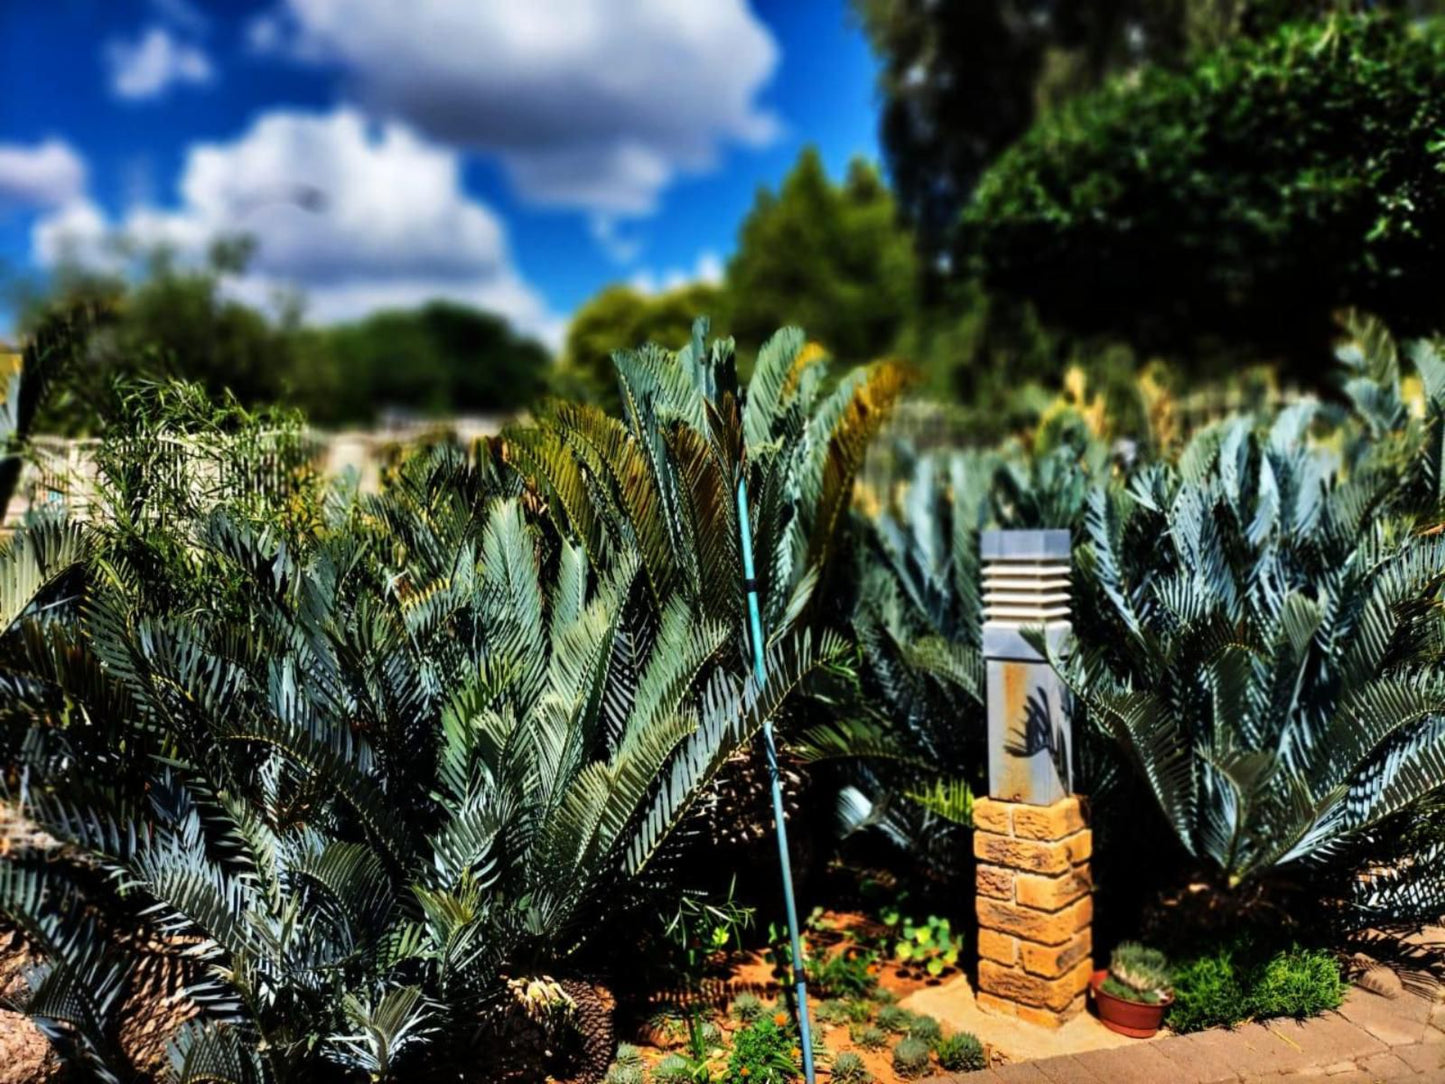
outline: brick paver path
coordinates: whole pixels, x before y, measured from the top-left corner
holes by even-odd
[[[968,1074],[949,1074],[931,1078],[927,1084],[1237,1084],[1244,1082],[1317,1081],[1321,1084],[1383,1084],[1402,1080],[1423,1084],[1445,1084],[1445,1000],[1406,993],[1393,1000],[1357,989],[1351,991],[1341,1009],[1307,1021],[1276,1020],[1184,1036],[1172,1036],[1122,1047],[1027,1062]]]

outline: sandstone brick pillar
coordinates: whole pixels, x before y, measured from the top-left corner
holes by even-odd
[[[1024,629],[1039,629],[1050,644],[1061,645],[1068,635],[1069,535],[1067,531],[989,531],[983,537],[985,623],[983,632],[988,694],[989,795],[974,806],[979,965],[978,1005],[986,1011],[1008,1014],[1041,1026],[1056,1027],[1082,1010],[1092,966],[1091,838],[1082,801],[1071,793],[1072,751],[1067,692],[1044,658],[1023,636]]]

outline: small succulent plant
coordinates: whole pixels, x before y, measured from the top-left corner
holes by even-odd
[[[693,1068],[686,1058],[673,1052],[661,1059],[652,1069],[651,1080],[656,1084],[686,1084],[693,1079]]]
[[[1111,957],[1108,977],[1103,988],[1109,993],[1127,1000],[1149,1004],[1156,1004],[1165,999],[1170,991],[1172,974],[1167,957],[1160,951],[1135,942],[1123,942],[1116,947]]]
[[[605,1077],[605,1084],[646,1084],[646,1076],[642,1065],[625,1065],[614,1064]]]
[[[922,1040],[932,1048],[942,1039],[942,1030],[937,1020],[925,1014],[912,1013],[910,1017],[906,1034],[910,1037]]]
[[[889,1005],[880,1009],[876,1015],[875,1021],[879,1027],[888,1032],[901,1035],[907,1034],[912,1021],[912,1013],[895,1005]]]
[[[830,1025],[837,1025],[849,1022],[847,1005],[843,1001],[832,999],[828,999],[818,1002],[814,1010],[814,1017],[822,1023]]]
[[[940,1040],[935,1047],[935,1053],[942,1069],[952,1072],[981,1070],[987,1067],[986,1056],[982,1044],[976,1036],[968,1032],[956,1032]]]
[[[924,1040],[912,1038],[904,1038],[893,1048],[892,1061],[895,1072],[900,1076],[909,1079],[921,1076],[928,1071],[930,1064],[930,1047]]]
[[[848,1021],[852,1023],[864,1023],[871,1019],[875,1007],[867,1000],[857,999],[845,1002],[845,1010]]]
[[[888,1038],[887,1033],[881,1028],[873,1024],[861,1024],[850,1029],[850,1036],[853,1042],[862,1048],[868,1050],[880,1050],[887,1046]]]
[[[835,1057],[831,1071],[831,1084],[872,1084],[873,1078],[859,1055],[852,1052],[842,1052]]]
[[[628,1067],[642,1066],[643,1062],[642,1054],[639,1048],[626,1042],[618,1043],[614,1061],[617,1066]]]
[[[745,992],[740,994],[733,1001],[730,1011],[733,1018],[743,1023],[751,1023],[762,1017],[765,1008],[761,999],[754,994]]]

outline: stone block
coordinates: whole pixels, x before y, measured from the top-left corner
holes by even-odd
[[[1092,921],[1092,897],[1085,897],[1059,911],[1048,913],[1011,903],[979,897],[976,901],[976,911],[980,926],[1042,945],[1063,945]]]
[[[1051,911],[1057,910],[1092,892],[1091,870],[1088,864],[1080,863],[1065,873],[1055,876],[1021,873],[1017,874],[1013,882],[1014,898],[1020,903],[1040,910]]]
[[[1071,795],[1047,806],[1017,805],[1013,811],[1013,833],[1016,837],[1044,841],[1054,841],[1062,839],[1087,827],[1081,798]]]
[[[1092,947],[1091,929],[1085,928],[1062,945],[1048,946],[1025,942],[1020,945],[1022,967],[1030,973],[1046,978],[1055,978],[1072,970],[1082,961],[1090,960]]]
[[[1011,966],[1019,962],[1019,942],[1014,936],[989,929],[980,928],[977,937],[977,947],[980,957]]]
[[[993,898],[1012,901],[1015,896],[1015,872],[1004,867],[979,864],[976,873],[976,886],[979,894]]]
[[[980,990],[976,995],[975,1002],[982,1011],[998,1015],[1015,1016],[1019,1005],[1013,1001],[993,995],[985,991]]]
[[[1070,872],[1076,864],[1088,858],[1091,853],[1091,834],[1086,830],[1058,842],[1042,842],[1016,839],[992,833],[976,831],[974,835],[974,855],[982,862],[1028,872],[1055,876]]]
[[[1089,979],[1088,961],[1084,961],[1072,971],[1058,977],[1046,979],[1026,972],[1018,968],[1010,968],[988,960],[979,960],[979,990],[1026,1006],[1050,1010],[1057,1013],[1069,1008],[1082,991],[1086,989]]]
[[[1087,996],[1080,992],[1066,1005],[1057,1011],[1049,1008],[1040,1009],[1025,1005],[1019,1005],[1016,1014],[1019,1020],[1044,1028],[1059,1028],[1084,1010]]]
[[[1016,804],[987,798],[977,798],[974,803],[972,813],[973,825],[977,829],[1007,836],[1012,834],[1012,820],[1011,813]]]

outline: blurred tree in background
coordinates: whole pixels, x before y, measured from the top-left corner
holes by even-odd
[[[1347,15],[1284,28],[1262,40],[1240,40],[1201,59],[1185,73],[1154,67],[1083,98],[1046,118],[986,173],[963,216],[962,247],[975,255],[989,286],[1028,299],[1053,323],[1079,333],[1115,335],[1147,350],[1188,357],[1200,342],[1290,361],[1301,375],[1315,369],[1334,332],[1332,311],[1358,305],[1413,336],[1438,327],[1445,252],[1445,37],[1434,24],[1406,25],[1384,16]]]
[[[950,251],[958,216],[986,167],[1052,108],[1099,85],[1109,76],[1150,64],[1174,71],[1185,66],[1199,50],[1213,48],[1232,38],[1267,36],[1287,21],[1312,19],[1349,10],[1385,10],[1413,14],[1441,9],[1440,0],[994,0],[990,2],[940,3],[929,0],[852,0],[855,13],[879,58],[880,132],[894,189],[906,219],[917,228],[922,252],[931,260]]]
[[[634,349],[642,343],[653,342],[670,349],[678,349],[690,341],[692,321],[699,316],[709,316],[714,334],[727,334],[722,288],[708,283],[694,283],[653,296],[623,283],[607,287],[581,306],[571,318],[562,356],[554,374],[552,389],[558,395],[592,401],[614,412],[620,407],[612,357],[614,351]]]
[[[838,360],[850,363],[869,361],[888,353],[916,307],[917,266],[911,234],[899,225],[893,197],[874,167],[855,160],[841,186],[830,181],[816,149],[809,147],[775,193],[763,189],[740,227],[737,251],[727,267],[730,330],[744,342],[763,342],[770,330],[786,324],[800,325]]]
[[[450,302],[436,301],[415,310],[377,313],[359,322],[315,328],[300,325],[300,299],[293,299],[275,320],[225,293],[225,278],[244,269],[252,248],[244,238],[216,242],[203,266],[183,266],[163,249],[144,255],[138,274],[98,273],[63,266],[49,295],[31,300],[22,316],[22,331],[31,332],[51,314],[84,305],[105,314],[95,322],[82,355],[44,408],[38,427],[50,432],[75,433],[92,430],[107,405],[116,381],[123,378],[174,378],[199,383],[216,399],[229,392],[245,407],[282,403],[302,409],[312,421],[323,425],[372,424],[381,411],[409,414],[509,413],[529,404],[543,388],[551,358],[540,343],[516,334],[502,317]]]

